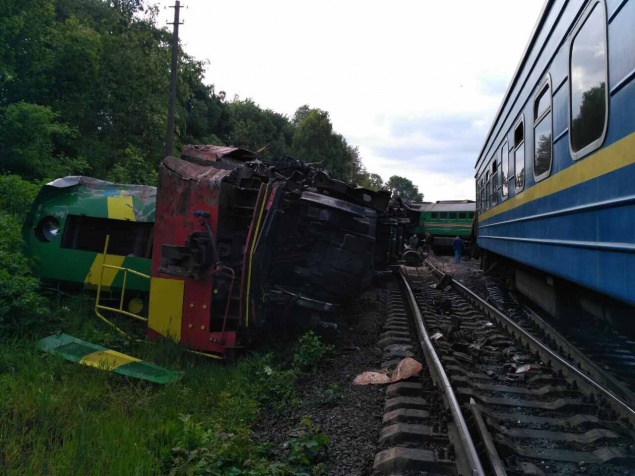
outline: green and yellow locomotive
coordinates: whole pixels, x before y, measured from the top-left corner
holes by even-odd
[[[124,275],[118,268],[127,268],[149,275],[151,267],[151,253],[156,201],[156,188],[149,186],[116,184],[84,176],[69,176],[52,181],[42,188],[32,206],[22,230],[26,254],[36,258],[37,273],[43,281],[53,283],[57,286],[96,288],[100,281],[104,290],[122,288]],[[130,273],[124,286],[130,290],[144,292],[149,290],[149,280]],[[104,260],[104,250],[107,235],[109,239],[107,256]],[[104,263],[110,267],[103,268]]]

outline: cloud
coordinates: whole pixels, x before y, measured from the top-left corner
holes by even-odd
[[[370,149],[373,156],[383,157],[387,164],[403,163],[416,169],[428,171],[434,173],[454,173],[464,177],[471,176],[474,165],[487,131],[479,116],[474,115],[452,117],[438,117],[398,118],[391,123],[389,140],[380,137],[371,142]]]

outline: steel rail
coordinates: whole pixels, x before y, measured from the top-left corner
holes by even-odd
[[[530,307],[524,306],[524,309],[532,320],[533,324],[549,335],[557,345],[566,350],[578,364],[581,369],[587,372],[589,376],[624,400],[635,402],[635,397],[625,384],[612,375],[607,373],[597,364],[590,359],[586,354],[573,344],[566,339],[563,335],[549,324]]]
[[[496,319],[506,327],[511,328],[514,336],[516,332],[524,343],[537,347],[544,362],[548,362],[553,361],[563,370],[570,372],[574,377],[579,386],[586,388],[590,392],[595,391],[602,395],[615,411],[623,416],[633,425],[635,425],[635,409],[610,391],[585,374],[554,351],[545,345],[531,334],[507,316],[477,295],[465,286],[453,279],[451,285],[458,290],[459,293],[474,304],[479,306],[484,313],[491,317]],[[428,261],[425,263],[432,269],[434,273],[441,276],[445,274]]]
[[[436,377],[437,382],[443,391],[449,408],[456,426],[459,439],[472,476],[478,476],[485,475],[484,471],[458,402],[446,373],[429,337],[427,330],[423,321],[423,317],[420,311],[413,293],[407,280],[403,267],[399,267],[400,274],[405,292],[414,318],[420,340],[421,347],[428,361],[431,365],[432,375]]]

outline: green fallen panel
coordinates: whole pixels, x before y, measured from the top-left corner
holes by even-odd
[[[169,370],[141,360],[74,337],[63,333],[59,333],[45,338],[39,341],[38,347],[46,352],[59,355],[70,361],[131,377],[142,379],[162,384],[176,380],[181,377],[182,373]]]

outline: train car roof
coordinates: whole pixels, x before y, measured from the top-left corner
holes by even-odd
[[[487,150],[493,135],[497,134],[496,128],[500,121],[501,116],[507,104],[512,96],[512,93],[519,79],[529,57],[532,49],[535,45],[541,30],[547,18],[549,12],[556,0],[545,0],[526,46],[510,83],[505,93],[504,97],[494,118],[476,162],[475,167],[475,177],[478,177],[478,168]]]
[[[447,201],[427,202],[416,204],[410,204],[409,209],[421,212],[425,211],[428,212],[432,211],[437,212],[454,212],[475,211],[476,207],[475,201],[471,200],[445,200]]]
[[[119,184],[90,177],[86,176],[68,176],[56,179],[44,185],[44,188],[49,187],[59,189],[63,189],[73,187],[81,187],[92,192],[93,190],[97,194],[109,195],[108,191],[124,191],[128,195],[135,196],[149,200],[155,200],[156,194],[156,187],[147,185],[129,184]]]

